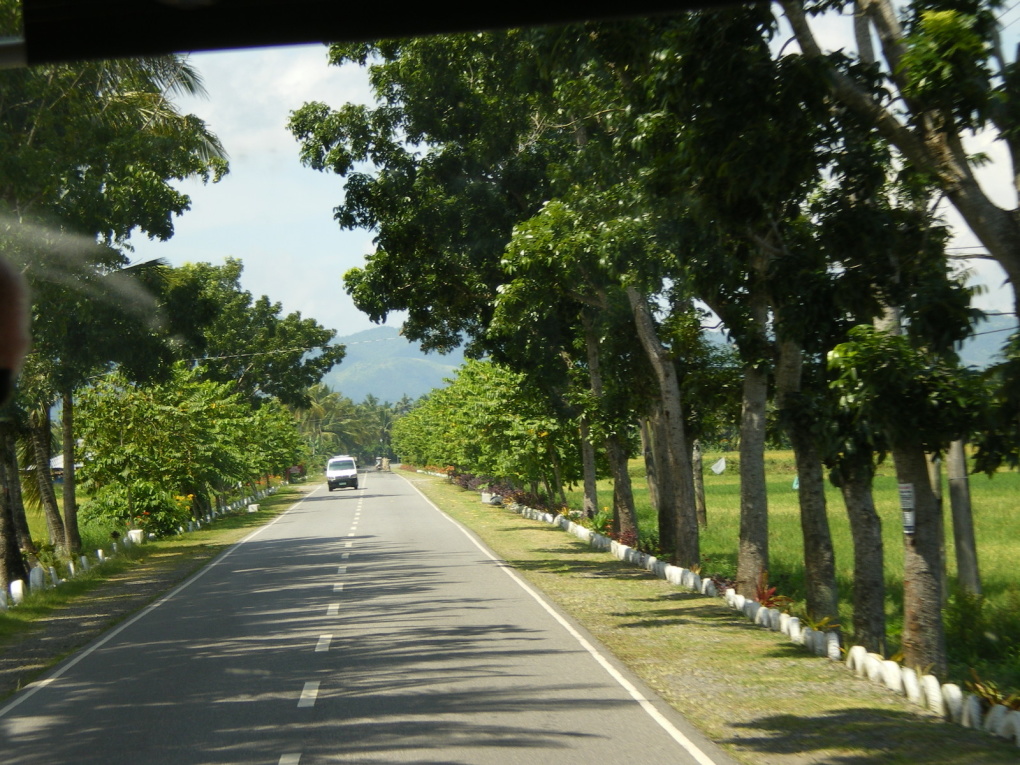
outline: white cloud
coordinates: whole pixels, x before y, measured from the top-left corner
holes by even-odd
[[[372,326],[366,317],[356,310],[342,288],[341,275],[348,269],[362,264],[364,254],[371,251],[370,236],[363,232],[342,232],[333,218],[333,210],[342,199],[341,179],[331,174],[318,173],[300,165],[297,143],[286,128],[289,113],[307,101],[320,100],[338,106],[348,101],[371,102],[367,74],[358,66],[329,66],[324,45],[193,54],[190,60],[204,78],[209,98],[182,100],[181,108],[202,117],[223,142],[230,156],[231,172],[218,184],[185,183],[180,186],[192,197],[192,209],[176,220],[176,234],[168,243],[137,241],[135,259],[162,257],[176,264],[191,261],[221,262],[228,256],[241,258],[245,263],[244,288],[282,303],[286,312],[297,311],[345,334]]]

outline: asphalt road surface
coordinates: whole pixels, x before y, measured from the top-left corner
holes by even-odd
[[[341,762],[398,763],[648,763],[729,763],[598,647],[398,475],[369,472],[358,490],[316,490],[272,523],[260,529],[173,592],[71,658],[0,708],[0,761],[5,765],[117,764],[144,765],[148,763],[306,765]]]

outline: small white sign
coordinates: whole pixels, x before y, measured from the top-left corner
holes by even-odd
[[[901,484],[898,485],[900,499],[900,503],[903,516],[903,526],[905,535],[912,536],[915,532],[916,525],[915,502],[915,493],[913,484]]]

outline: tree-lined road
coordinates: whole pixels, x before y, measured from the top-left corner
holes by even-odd
[[[6,765],[73,763],[253,763],[396,762],[473,763],[712,762],[685,738],[697,738],[672,711],[656,700],[656,721],[562,624],[478,545],[395,474],[368,473],[357,491],[317,489],[270,525],[259,530],[169,596],[61,666],[48,679],[17,696],[0,711],[3,759]]]

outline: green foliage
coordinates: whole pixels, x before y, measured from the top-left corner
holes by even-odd
[[[984,472],[991,476],[1000,466],[1007,465],[1015,470],[1020,464],[1020,333],[1012,335],[1003,351],[1001,360],[985,372],[990,393],[979,437],[976,441],[978,450],[975,461],[975,470]]]
[[[308,390],[309,405],[295,413],[301,435],[309,449],[312,462],[317,466],[323,465],[330,456],[344,454],[356,456],[362,464],[370,464],[377,457],[397,457],[391,446],[391,432],[396,421],[412,407],[410,400],[402,400],[395,404],[381,403],[371,395],[358,404],[320,384]]]
[[[992,9],[977,2],[952,3],[938,2],[917,2],[912,9],[914,14],[910,30],[904,41],[906,48],[901,60],[901,72],[905,79],[904,96],[929,107],[935,106],[955,116],[960,126],[971,128],[982,127],[987,117],[992,76],[988,64],[992,51],[990,40],[997,23]]]
[[[576,430],[558,418],[545,397],[527,383],[525,376],[489,362],[472,361],[466,364],[447,388],[438,389],[395,423],[393,429],[393,447],[403,460],[419,465],[451,465],[464,472],[497,477],[522,485],[552,479],[553,464],[576,474],[579,457],[575,438]]]
[[[1006,683],[1020,688],[1020,598],[1011,592],[1004,601],[993,603],[983,596],[957,589],[952,592],[944,611],[949,659],[954,668],[970,668],[975,684],[982,684],[992,690],[998,690],[993,682],[979,680],[979,674],[987,676],[993,672]]]
[[[178,269],[175,278],[183,284],[191,284],[198,297],[214,306],[215,311],[196,349],[205,353],[198,366],[200,378],[228,384],[254,405],[271,397],[291,406],[307,405],[307,390],[344,357],[344,347],[330,344],[336,332],[322,327],[314,319],[304,318],[297,312],[281,316],[282,307],[265,296],[256,299],[239,285],[243,266],[239,259],[229,258],[220,267],[206,263],[188,264]]]
[[[858,326],[851,330],[849,341],[836,346],[828,355],[829,370],[837,377],[831,385],[839,396],[840,407],[855,413],[855,418],[887,431],[892,439],[901,438],[922,444],[927,452],[940,452],[951,441],[966,436],[973,425],[984,399],[984,391],[976,376],[947,363],[944,359],[913,347],[906,338],[878,331],[869,326]]]
[[[524,32],[512,31],[436,36],[371,44],[341,44],[330,47],[331,62],[355,61],[369,66],[370,78],[380,104],[376,109],[350,105],[334,111],[322,103],[309,103],[292,114],[289,127],[301,144],[301,161],[313,168],[345,176],[344,197],[335,214],[341,227],[371,229],[375,234],[375,252],[366,256],[365,266],[345,273],[345,285],[358,307],[378,322],[393,310],[407,310],[404,335],[422,341],[426,350],[458,346],[464,336],[473,337],[488,322],[490,300],[500,282],[499,259],[514,222],[531,214],[546,197],[548,160],[554,149],[545,142],[522,140],[533,130],[532,105],[541,95],[533,79],[535,62]],[[372,163],[369,171],[362,170],[362,163]]]
[[[76,421],[76,435],[81,439],[84,464],[80,471],[81,486],[91,495],[81,510],[86,519],[114,519],[166,533],[187,516],[195,496],[222,492],[228,487],[278,471],[298,461],[300,439],[290,413],[274,400],[254,410],[227,385],[199,379],[197,372],[178,366],[169,382],[146,386],[134,385],[118,374],[110,374],[81,394]]]
[[[107,484],[98,489],[82,506],[81,517],[83,522],[113,522],[120,527],[135,528],[161,536],[174,532],[191,517],[190,504],[187,497],[175,496],[165,488],[153,481],[136,480],[129,482]]]

